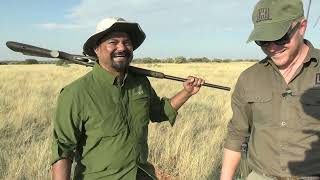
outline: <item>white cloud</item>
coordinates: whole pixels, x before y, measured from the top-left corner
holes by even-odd
[[[75,24],[67,24],[51,23],[45,23],[43,24],[37,24],[37,26],[39,26],[45,29],[53,30],[60,29],[69,30],[82,28],[82,26]]]
[[[47,23],[41,24],[41,28],[52,29],[68,29],[72,30],[82,28],[89,28],[91,33],[94,29],[98,21],[106,17],[116,16],[125,18],[126,20],[139,22],[142,28],[150,32],[180,32],[188,29],[189,32],[196,31],[222,31],[226,30],[231,31],[241,28],[250,28],[251,20],[251,10],[257,0],[247,0],[243,1],[235,0],[197,0],[199,1],[187,0],[174,1],[168,0],[119,0],[115,1],[95,0],[81,0],[80,3],[69,9],[65,15],[67,23]]]
[[[218,29],[230,29],[228,30],[249,26],[239,26],[241,25],[250,23],[251,13],[252,12],[247,10],[252,8],[256,0],[248,0],[244,3],[238,0],[227,0],[223,1],[217,0],[201,0],[197,1],[185,0],[176,1],[166,0],[125,0],[109,1],[107,2],[103,0],[82,0],[79,4],[70,9],[69,13],[65,16],[80,26],[85,25],[88,27],[94,27],[97,22],[105,17],[116,16],[122,17],[130,21],[137,21],[144,27],[152,31],[180,31],[187,28],[202,30],[200,29],[209,29],[213,30]]]

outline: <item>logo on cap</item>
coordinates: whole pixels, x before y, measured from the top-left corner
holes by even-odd
[[[272,20],[271,16],[270,18],[269,8],[260,8],[262,9],[258,9],[257,13],[257,17],[256,22],[259,22],[268,20]]]

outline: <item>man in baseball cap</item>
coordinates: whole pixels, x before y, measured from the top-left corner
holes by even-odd
[[[254,25],[254,29],[250,35],[247,42],[256,41],[274,41],[279,39],[283,37],[287,33],[289,29],[292,25],[292,23],[304,17],[303,6],[302,2],[296,0],[290,1],[292,0],[286,0],[282,1],[280,0],[276,1],[272,0],[270,1],[261,1],[256,5],[252,16],[252,20]]]
[[[107,180],[123,179],[128,180],[145,180],[156,179],[154,167],[147,161],[148,155],[148,149],[147,138],[149,121],[156,122],[169,121],[173,125],[177,115],[177,111],[190,97],[198,92],[204,80],[194,77],[189,77],[183,84],[183,89],[171,98],[164,97],[160,99],[145,76],[134,74],[128,71],[128,67],[133,57],[133,51],[139,47],[145,39],[145,35],[138,23],[125,21],[123,18],[105,18],[97,24],[96,32],[85,42],[83,49],[84,53],[97,58],[98,62],[89,73],[63,88],[58,99],[56,117],[54,121],[52,152],[52,179],[70,179],[72,160],[76,162],[74,173],[74,179],[83,179],[92,180],[96,179]]]
[[[259,0],[255,7],[252,16],[254,28],[248,39],[248,42],[254,41],[262,50],[266,54],[266,58],[244,71],[238,79],[232,98],[232,105],[233,115],[228,127],[228,134],[226,138],[221,176],[221,180],[232,180],[241,158],[248,157],[248,165],[252,171],[246,179],[251,180],[307,179],[311,180],[320,179],[320,145],[319,140],[320,118],[320,62],[320,51],[314,48],[308,40],[303,38],[307,27],[307,21],[304,17],[302,0]],[[241,147],[248,147],[248,149],[241,149]]]

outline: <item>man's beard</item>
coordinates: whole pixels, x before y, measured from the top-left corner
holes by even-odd
[[[119,72],[121,72],[125,71],[131,62],[133,58],[133,56],[131,52],[129,51],[125,51],[121,52],[116,52],[112,53],[111,59],[112,63],[112,67]],[[119,57],[117,56],[124,56],[126,59],[126,61],[115,62],[114,59],[115,57]]]

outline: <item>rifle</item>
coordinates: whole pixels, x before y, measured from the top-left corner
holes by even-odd
[[[95,57],[80,55],[70,54],[62,51],[58,51],[46,49],[34,46],[28,44],[18,43],[20,42],[7,41],[6,44],[8,48],[16,52],[20,52],[25,55],[52,58],[57,58],[73,62],[73,63],[88,66],[93,67],[97,60]],[[146,69],[136,67],[132,66],[128,66],[128,70],[133,73],[143,75],[150,77],[179,81],[183,82],[187,80],[188,79],[173,76],[167,75],[163,73]],[[220,89],[230,91],[230,87],[227,87],[208,83],[204,83],[203,86]]]

